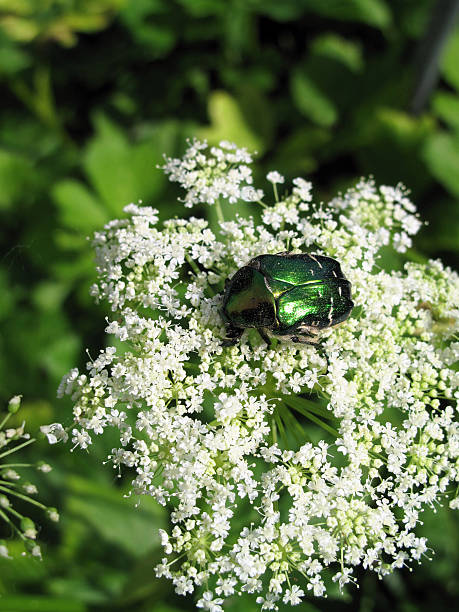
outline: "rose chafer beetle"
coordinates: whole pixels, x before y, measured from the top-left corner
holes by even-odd
[[[345,321],[349,316],[354,305],[351,299],[351,283],[344,277],[339,262],[329,257],[311,254],[294,254],[286,252],[272,255],[266,254],[255,257],[235,273],[233,277],[226,282],[221,313],[226,325],[227,336],[224,342],[227,346],[236,344],[246,328],[256,328],[265,342],[269,345],[271,336],[289,340],[293,342],[318,345],[320,331]]]

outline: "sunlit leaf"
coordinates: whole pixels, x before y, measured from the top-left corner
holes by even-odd
[[[9,207],[23,194],[32,187],[35,177],[35,172],[32,165],[24,156],[4,150],[0,150],[0,209]]]
[[[292,74],[290,81],[290,89],[293,100],[299,111],[313,122],[323,126],[330,126],[334,124],[339,116],[336,108],[332,101],[325,95],[306,73],[297,68]]]
[[[264,148],[264,144],[262,140],[251,128],[248,124],[236,100],[229,93],[222,91],[215,91],[209,96],[208,107],[208,112],[211,126],[200,128],[197,133],[200,138],[206,139],[212,144],[217,144],[223,140],[228,140],[246,148],[250,151],[262,152]]]
[[[440,66],[442,75],[449,84],[459,91],[459,28],[458,25],[449,37],[444,51]]]
[[[434,97],[432,101],[432,107],[437,116],[454,129],[459,131],[459,96],[451,93],[443,92],[438,92]]]
[[[64,180],[55,185],[53,189],[53,197],[58,207],[62,224],[67,227],[79,232],[86,234],[100,228],[107,222],[109,218],[106,211],[84,185],[74,180]]]
[[[319,37],[314,40],[311,46],[311,51],[316,54],[335,60],[341,63],[353,72],[359,72],[363,69],[364,63],[361,45],[356,42],[350,41],[340,36],[330,33]]]
[[[163,161],[163,153],[169,153],[171,148],[171,136],[175,136],[176,131],[175,124],[169,123],[160,124],[145,142],[137,143],[131,143],[123,131],[116,125],[104,116],[98,116],[96,120],[96,133],[86,149],[83,162],[86,172],[95,189],[111,215],[120,215],[124,206],[140,199],[147,201],[157,196],[165,182],[164,174],[155,166]]]
[[[443,186],[452,193],[459,197],[459,136],[439,132],[432,135],[426,143],[422,153],[425,161],[429,169],[432,173]]]
[[[381,28],[387,27],[391,22],[391,14],[389,9],[387,3],[382,0],[328,0],[321,2],[314,0],[303,0],[303,4],[311,11],[323,16],[348,21],[360,21],[369,25]]]
[[[138,556],[145,554],[159,544],[157,529],[164,526],[164,510],[151,499],[142,498],[140,505],[136,508],[134,499],[125,499],[122,492],[111,488],[104,488],[98,484],[78,478],[72,478],[69,484],[71,491],[68,501],[67,512],[81,516],[93,527],[100,537],[118,546],[131,555]]]

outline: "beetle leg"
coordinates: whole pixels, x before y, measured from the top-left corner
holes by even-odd
[[[263,328],[257,328],[258,333],[266,344],[268,349],[271,348],[271,340],[264,330]]]
[[[291,336],[290,339],[293,343],[297,343],[310,345],[316,347],[317,349],[319,342],[319,340],[313,336]]]
[[[239,341],[242,336],[244,329],[235,327],[231,325],[227,325],[226,330],[226,338],[222,341],[223,346],[234,346]]]
[[[317,346],[319,354],[326,360],[327,364],[327,372],[328,372],[330,365],[328,354],[325,349],[322,343],[321,343]]]

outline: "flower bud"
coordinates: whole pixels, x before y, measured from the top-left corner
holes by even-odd
[[[20,528],[26,538],[35,539],[37,534],[37,531],[34,522],[29,518],[28,517],[24,517],[23,519],[22,517],[20,524]]]
[[[9,400],[8,407],[8,411],[12,414],[13,414],[17,413],[20,407],[21,403],[22,395],[16,395]]]

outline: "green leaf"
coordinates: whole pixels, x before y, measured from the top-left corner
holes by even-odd
[[[368,132],[365,139],[356,150],[360,170],[365,173],[374,174],[378,182],[384,182],[388,184],[395,184],[401,181],[412,189],[414,194],[422,194],[432,183],[432,175],[426,171],[425,164],[420,153],[425,145],[435,132],[436,126],[435,122],[430,115],[425,115],[414,117],[405,112],[393,108],[383,107],[377,107],[372,110],[371,122],[367,121],[366,125]],[[395,164],[394,159],[400,162]]]
[[[290,89],[293,100],[299,111],[313,122],[319,125],[328,127],[333,125],[336,121],[338,116],[337,110],[333,103],[302,70],[297,69],[292,72],[290,83]]]
[[[217,144],[222,140],[228,140],[237,143],[238,146],[247,148],[252,153],[256,151],[261,153],[264,149],[264,144],[262,140],[252,129],[248,124],[237,101],[229,94],[223,91],[215,91],[209,96],[208,106],[208,110],[211,126],[201,128],[196,132],[199,138],[208,140],[210,144]]]
[[[179,4],[180,4],[185,8],[188,13],[194,17],[206,17],[212,15],[219,14],[223,12],[225,8],[224,3],[226,0],[223,2],[220,0],[178,0]]]
[[[335,34],[329,33],[316,38],[311,45],[311,51],[316,54],[338,61],[347,67],[350,71],[358,73],[362,71],[364,65],[362,49],[359,43],[348,40]]]
[[[33,290],[32,299],[35,305],[42,311],[53,311],[59,309],[62,305],[62,303],[67,296],[69,291],[69,287],[66,283],[51,281],[49,280],[38,283]]]
[[[442,185],[454,195],[459,196],[459,136],[451,135],[445,132],[439,132],[434,134],[428,139],[422,152],[424,160],[431,172]]]
[[[446,45],[440,65],[442,75],[449,84],[459,91],[459,26],[457,26],[449,38]]]
[[[122,130],[107,118],[101,115],[96,118],[96,134],[89,144],[84,155],[83,164],[86,172],[96,191],[111,215],[120,215],[124,206],[134,201],[141,200],[147,201],[158,196],[165,183],[164,174],[155,166],[163,161],[163,153],[169,153],[176,137],[176,124],[172,122],[164,122],[149,132],[149,137],[147,141],[136,144],[131,144]]]
[[[41,596],[33,595],[3,595],[0,600],[1,609],[5,612],[85,612],[86,606],[81,603],[74,600]]]
[[[436,198],[435,203],[435,207],[426,211],[426,215],[427,227],[423,227],[417,239],[417,242],[424,252],[430,253],[433,257],[440,251],[444,251],[459,252],[459,229],[458,198],[448,196],[441,198]]]
[[[24,194],[33,187],[33,183],[35,179],[35,171],[31,163],[23,156],[4,150],[0,150],[0,209],[9,207]]]
[[[37,348],[37,357],[41,356],[39,362],[41,367],[46,369],[56,380],[62,375],[62,371],[67,369],[69,365],[75,362],[81,349],[81,340],[79,335],[69,332],[64,335],[53,334],[48,341],[46,345]]]
[[[28,67],[32,62],[30,56],[19,47],[9,43],[3,40],[0,44],[0,74],[10,76]]]
[[[41,582],[46,578],[47,572],[47,561],[45,556],[42,563],[29,556],[21,556],[24,549],[24,544],[16,540],[8,540],[8,548],[12,558],[8,559],[0,556],[0,602],[4,601],[4,593],[6,593],[9,585],[15,584],[15,586],[36,582]]]
[[[285,21],[289,21],[300,17],[304,10],[302,3],[297,0],[284,0],[280,3],[279,0],[257,0],[257,10],[262,14],[266,14],[273,20],[282,22]]]
[[[134,0],[136,1],[126,2],[120,14],[121,19],[130,30],[134,39],[148,48],[149,56],[160,57],[171,51],[175,44],[177,38],[177,34],[172,23],[167,20],[169,16],[164,0]]]
[[[18,292],[18,288],[15,286],[11,286],[7,271],[2,267],[0,270],[0,322],[6,320],[13,312],[17,301],[19,297]]]
[[[443,92],[437,92],[432,101],[432,107],[437,116],[454,129],[459,131],[459,96],[451,93]]]
[[[348,21],[359,21],[382,29],[388,27],[391,22],[391,14],[387,5],[383,0],[328,0],[324,1],[310,0],[303,0],[304,5],[311,11],[326,17]]]
[[[271,163],[271,167],[275,168],[283,174],[293,176],[306,176],[316,169],[322,153],[328,144],[332,137],[331,131],[325,128],[311,125],[304,125],[303,127],[296,129],[283,140],[279,145]]]
[[[162,549],[156,549],[156,550],[138,559],[131,567],[123,584],[121,593],[118,602],[120,606],[123,610],[130,604],[130,609],[135,609],[134,602],[139,602],[148,598],[158,602],[158,607],[162,595],[167,586],[163,581],[152,579],[152,568],[159,563],[163,556]],[[155,606],[154,612],[158,612],[160,608]]]
[[[69,484],[71,492],[68,498],[67,512],[83,517],[92,526],[99,536],[123,549],[127,553],[135,557],[144,555],[154,547],[158,546],[159,541],[157,530],[165,525],[165,511],[153,500],[143,496],[137,509],[133,498],[124,499],[122,491],[102,486],[98,483],[94,483],[80,478],[71,478]]]
[[[100,203],[89,191],[83,184],[75,180],[70,179],[61,181],[55,185],[52,191],[52,196],[59,209],[61,223],[68,228],[86,235],[102,227],[109,219],[107,212]]]

